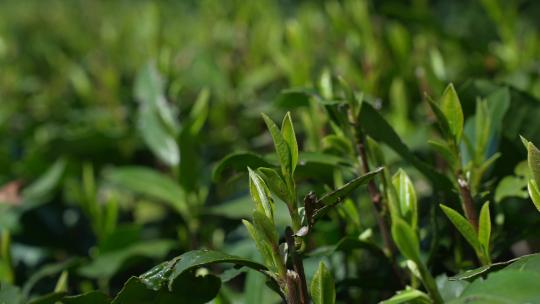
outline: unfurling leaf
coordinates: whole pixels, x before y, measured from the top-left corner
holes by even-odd
[[[285,141],[289,147],[291,163],[291,173],[294,173],[294,171],[298,162],[298,146],[294,129],[291,118],[290,112],[287,112],[283,120],[282,125],[281,132],[283,137]]]
[[[480,214],[479,222],[479,226],[478,237],[480,243],[483,247],[486,256],[490,255],[489,254],[489,249],[491,233],[491,220],[489,206],[489,202],[486,202],[482,207]]]
[[[254,201],[256,205],[256,210],[263,212],[269,220],[273,223],[274,217],[274,208],[272,198],[269,190],[267,186],[261,177],[255,172],[248,167],[249,175],[249,184],[251,196]]]
[[[334,281],[331,274],[328,270],[323,262],[320,262],[319,267],[314,276],[311,282],[311,296],[313,300],[314,304],[334,304],[336,296]]]
[[[393,176],[392,181],[393,185],[395,188],[399,199],[401,215],[408,221],[414,230],[417,225],[418,218],[417,211],[417,199],[415,190],[412,182],[403,169],[399,169],[399,171]]]
[[[282,171],[284,175],[288,175],[292,172],[291,167],[291,155],[289,146],[278,127],[267,115],[263,113],[262,116],[272,137],[277,155],[281,165]]]
[[[449,84],[443,93],[440,103],[441,110],[445,116],[447,120],[451,133],[453,134],[456,141],[458,143],[460,142],[463,131],[464,118],[460,101],[456,91],[453,84]]]

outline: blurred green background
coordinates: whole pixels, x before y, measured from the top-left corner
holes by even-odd
[[[341,1],[214,1],[115,1],[5,0],[0,2],[0,198],[0,226],[11,234],[14,269],[0,269],[5,279],[22,286],[41,266],[84,256],[72,283],[74,292],[99,288],[116,292],[129,275],[142,273],[158,261],[193,248],[212,247],[246,256],[253,253],[239,220],[251,215],[245,176],[228,181],[212,180],[212,171],[218,161],[231,152],[253,150],[264,154],[273,150],[259,113],[264,112],[276,118],[291,110],[303,150],[314,152],[325,148],[322,139],[327,121],[320,109],[300,106],[280,94],[284,89],[317,87],[321,73],[340,75],[382,111],[405,141],[415,150],[425,149],[429,116],[426,106],[421,103],[424,92],[436,98],[450,81],[467,93],[494,85],[509,85],[534,103],[540,96],[540,1],[392,1],[345,0]],[[540,137],[540,119],[534,119],[534,113],[522,113],[528,129],[507,130],[514,135],[525,132],[532,141]],[[517,154],[499,169],[508,174],[523,154]],[[54,282],[45,280],[31,289],[38,294],[50,289]],[[474,102],[475,94],[461,96],[465,108]],[[152,250],[140,249],[153,241]]]

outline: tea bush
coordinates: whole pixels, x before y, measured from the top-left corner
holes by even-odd
[[[538,239],[536,231],[540,225],[540,144],[539,4],[534,1],[366,1],[128,1],[5,1],[0,6],[0,303],[491,303],[540,303]]]

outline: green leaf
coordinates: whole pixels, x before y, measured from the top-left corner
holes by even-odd
[[[291,163],[291,173],[294,173],[294,171],[298,162],[298,146],[295,133],[293,124],[291,118],[290,112],[287,112],[283,120],[282,125],[281,132],[283,137],[285,141],[289,147]]]
[[[159,172],[149,168],[133,166],[128,167],[121,167],[108,170],[105,174],[105,178],[110,182],[135,193],[141,194],[150,198],[157,199],[169,205],[187,219],[190,213],[185,198],[185,193],[181,187],[171,178]]]
[[[400,204],[400,208],[402,216],[407,220],[414,230],[417,226],[418,218],[418,214],[417,199],[416,194],[413,183],[407,175],[403,169],[399,169],[397,173],[393,176],[392,181],[393,185],[397,192]]]
[[[495,193],[495,202],[499,203],[504,199],[508,197],[519,197],[524,199],[528,197],[527,192],[524,188],[527,186],[527,182],[525,178],[513,176],[506,176],[501,180],[497,186]]]
[[[434,101],[429,98],[427,98],[428,105],[429,105],[437,120],[437,123],[440,129],[442,135],[446,140],[450,140],[454,139],[453,135],[448,122],[447,118],[439,106]]]
[[[276,265],[274,265],[274,261],[272,249],[270,244],[266,240],[261,233],[259,233],[257,229],[253,226],[253,224],[246,220],[242,220],[242,222],[248,231],[251,237],[254,241],[256,246],[259,253],[263,259],[264,263],[271,271],[276,272],[277,270]]]
[[[452,223],[465,239],[473,248],[477,253],[482,252],[481,245],[476,235],[476,232],[473,226],[460,214],[454,210],[448,207],[441,204],[440,206],[443,211]]]
[[[167,102],[164,93],[165,88],[163,79],[162,78],[154,63],[149,62],[140,69],[135,80],[134,95],[140,104],[140,108],[144,107],[150,109],[156,113],[156,117],[160,122],[165,130],[173,134],[177,133],[178,125],[174,117],[174,113]]]
[[[110,278],[123,268],[127,263],[129,261],[137,257],[144,257],[148,258],[161,259],[176,246],[176,242],[168,240],[148,240],[127,247],[122,249],[104,253],[99,255],[89,263],[79,268],[79,274],[89,278]]]
[[[528,191],[532,201],[539,212],[540,212],[540,191],[536,184],[531,178],[528,183]]]
[[[22,304],[24,298],[20,291],[18,287],[11,285],[6,282],[0,282],[0,304]]]
[[[334,304],[336,297],[334,282],[331,274],[328,270],[323,262],[320,262],[319,267],[316,272],[312,280],[310,285],[311,291],[311,296],[314,304]]]
[[[482,206],[480,214],[479,223],[478,239],[484,250],[486,256],[489,256],[489,251],[491,232],[491,220],[489,206],[489,202],[487,202]]]
[[[199,133],[207,119],[209,111],[209,105],[210,91],[206,88],[201,90],[190,112],[190,134],[194,135]]]
[[[263,236],[266,241],[270,244],[272,248],[277,248],[278,244],[278,235],[273,223],[265,214],[257,210],[253,211],[253,224],[259,235]]]
[[[416,301],[413,303],[424,303],[428,304],[432,302],[428,295],[416,289],[408,288],[408,289],[400,291],[395,295],[389,299],[380,302],[380,304],[394,304],[407,303],[411,303],[411,301]]]
[[[180,151],[174,136],[166,129],[159,117],[155,109],[145,105],[141,105],[139,109],[137,120],[138,129],[143,139],[146,144],[154,154],[157,157],[167,165],[170,166],[175,166],[179,164],[180,160]]]
[[[378,173],[382,172],[383,168],[380,167],[350,181],[344,185],[335,190],[325,194],[317,202],[326,205],[332,205],[342,200],[347,196],[353,191],[360,186],[366,184]]]
[[[235,152],[224,157],[214,168],[212,174],[212,178],[214,182],[218,182],[222,180],[228,172],[233,171],[246,171],[248,166],[255,169],[261,167],[271,167],[274,165],[269,162],[265,160],[262,156],[249,152]]]
[[[63,298],[66,294],[65,292],[53,292],[47,294],[36,297],[27,302],[27,304],[54,304],[56,303]]]
[[[272,224],[274,219],[274,210],[273,201],[270,194],[269,190],[264,181],[259,175],[249,168],[248,167],[249,177],[249,181],[250,193],[252,198],[255,202],[256,206],[256,210],[263,212]]]
[[[316,203],[324,205],[314,213],[314,219],[318,219],[327,213],[334,205],[338,203],[343,202],[346,197],[357,188],[362,185],[366,184],[378,173],[382,172],[383,168],[381,167],[369,172],[362,176],[356,178],[344,185],[337,189],[322,196]]]
[[[461,104],[458,96],[453,84],[449,84],[443,93],[440,103],[441,107],[441,110],[444,114],[448,122],[449,127],[451,132],[454,136],[457,143],[459,143],[463,132],[464,119]]]
[[[538,303],[540,300],[540,290],[537,286],[540,279],[540,274],[535,272],[510,270],[503,270],[491,274],[484,280],[477,279],[467,287],[459,298],[450,303],[454,304],[466,303],[485,304],[528,303]]]
[[[24,206],[30,209],[29,205],[35,206],[44,201],[51,195],[51,193],[57,186],[64,173],[66,166],[66,161],[63,159],[58,159],[46,172],[35,181],[24,189],[22,193],[23,200],[25,201]]]
[[[37,271],[35,271],[29,279],[27,279],[22,289],[22,294],[26,297],[30,295],[30,292],[35,284],[43,279],[54,275],[65,270],[73,267],[77,265],[81,262],[81,259],[70,259],[63,262],[46,265],[42,267]]]
[[[490,138],[491,132],[491,121],[490,112],[487,105],[487,100],[478,100],[476,105],[475,126],[475,163],[481,163],[486,156],[487,145]]]
[[[397,218],[392,224],[392,228],[391,230],[393,239],[401,253],[408,259],[411,260],[417,264],[421,263],[420,256],[419,243],[418,238],[415,232],[411,227],[411,226],[401,219]]]
[[[540,150],[531,142],[529,142],[527,146],[528,154],[528,161],[529,167],[532,173],[532,175],[536,184],[537,188],[540,188]]]
[[[456,156],[448,146],[447,142],[446,142],[439,140],[428,140],[428,144],[435,150],[447,161],[449,166],[454,169],[457,168],[458,163],[459,163]]]
[[[169,290],[172,286],[173,280],[185,272],[196,268],[216,264],[226,263],[244,266],[259,271],[267,270],[267,267],[256,262],[243,258],[216,251],[203,249],[201,250],[196,250],[187,252],[178,257],[178,261],[175,265],[169,279]]]
[[[358,119],[359,124],[366,133],[375,140],[386,144],[406,161],[420,171],[427,179],[431,181],[434,188],[444,190],[449,197],[456,197],[453,193],[454,187],[448,178],[435,170],[429,165],[418,158],[405,144],[389,123],[384,119],[378,111],[373,108],[373,106],[368,103],[363,103],[361,109]]]
[[[315,97],[314,92],[307,89],[298,88],[296,89],[287,89],[282,91],[279,96],[276,102],[277,106],[280,107],[291,109],[291,108],[306,107],[310,105],[310,98]]]
[[[284,175],[288,175],[292,173],[291,168],[292,168],[291,163],[291,153],[289,147],[277,125],[265,114],[263,112],[262,116],[271,134],[274,144],[277,155],[281,165],[282,171]]]
[[[287,203],[292,200],[289,196],[288,189],[283,179],[275,169],[269,168],[259,168],[257,171],[259,172],[266,184],[273,193],[277,195],[280,199]]]

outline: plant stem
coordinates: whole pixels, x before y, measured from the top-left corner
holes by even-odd
[[[301,259],[296,251],[293,230],[288,226],[285,231],[285,237],[287,244],[289,253],[291,257],[292,261],[293,268],[298,276],[298,280],[296,280],[299,286],[298,285],[299,294],[299,298],[300,298],[298,303],[303,304],[309,304],[309,297],[306,279],[302,260]]]
[[[457,177],[458,186],[459,186],[460,195],[462,199],[462,207],[464,211],[466,217],[473,227],[478,231],[478,219],[474,204],[469,184],[468,183],[461,172],[458,172]]]
[[[393,256],[395,252],[395,247],[392,241],[388,225],[384,218],[382,196],[373,180],[368,182],[368,192],[376,212],[376,219],[383,238],[383,241],[388,252]],[[361,175],[369,173],[369,165],[366,152],[364,135],[359,132],[355,121],[351,118],[352,127],[356,142],[355,146],[360,166],[358,166],[358,170]]]
[[[433,301],[434,304],[443,304],[444,302],[437,287],[434,279],[427,268],[423,262],[416,266],[418,266],[421,278],[422,278],[423,284],[430,296]]]

